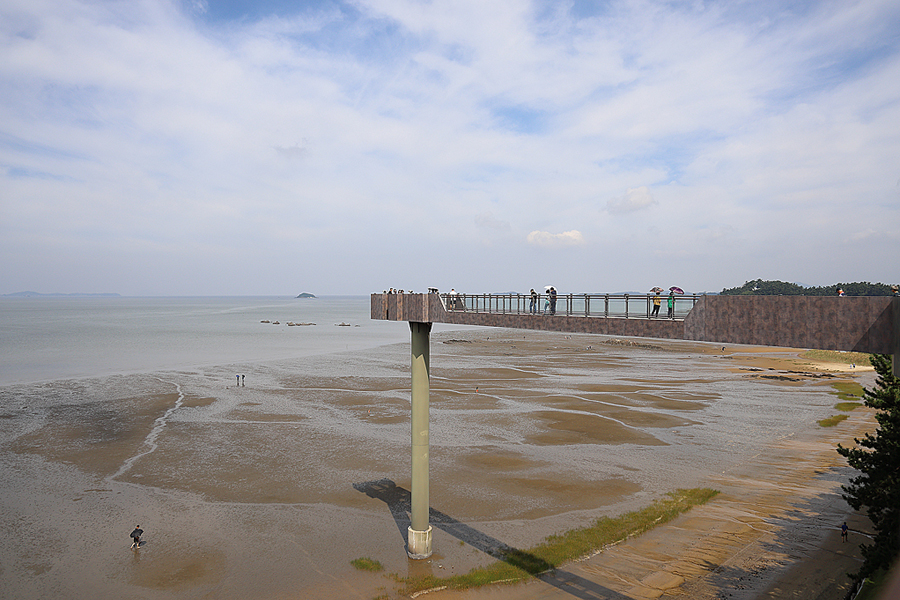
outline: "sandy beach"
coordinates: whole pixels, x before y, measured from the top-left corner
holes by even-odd
[[[427,561],[409,561],[404,551],[409,483],[409,358],[406,344],[341,356],[25,385],[0,388],[0,469],[4,483],[0,521],[0,596],[12,598],[398,598],[392,575],[463,573],[492,561],[491,548],[533,546],[548,535],[641,507],[677,488],[714,487],[721,495],[672,522],[527,584],[429,593],[428,598],[842,598],[847,571],[854,570],[866,521],[850,511],[839,490],[851,474],[833,448],[875,428],[871,412],[859,407],[835,428],[821,428],[815,422],[836,413],[835,381],[874,382],[872,369],[817,364],[799,358],[798,351],[498,330],[470,330],[433,336],[431,378],[431,500],[435,555]],[[368,556],[384,564],[383,573],[356,571],[349,561]],[[137,523],[145,530],[145,545],[130,551],[128,534]],[[853,531],[849,544],[841,544],[838,528],[845,519]],[[247,372],[246,387],[234,387],[234,372]]]

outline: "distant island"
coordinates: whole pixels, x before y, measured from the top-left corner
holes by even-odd
[[[313,294],[304,292],[295,297],[297,298],[315,298],[317,297]]]
[[[23,291],[20,292],[1,295],[4,297],[121,297],[121,295],[117,293],[40,293],[32,291]]]

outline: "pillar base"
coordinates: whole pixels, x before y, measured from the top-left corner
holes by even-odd
[[[410,559],[424,559],[429,558],[432,554],[432,528],[430,525],[426,531],[419,531],[415,530],[410,526],[408,529],[408,545],[407,552]]]

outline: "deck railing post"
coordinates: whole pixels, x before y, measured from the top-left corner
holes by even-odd
[[[633,294],[570,294],[558,295],[559,302],[565,302],[565,316],[582,315],[586,317],[594,316],[591,304],[592,299],[603,299],[604,304],[602,314],[603,318],[651,318],[654,296],[650,294],[638,296],[644,299],[645,307],[644,311],[632,311],[631,301],[636,299]],[[530,294],[509,293],[505,294],[445,294],[438,294],[446,311],[467,311],[493,314],[514,315],[530,314]],[[695,307],[701,297],[696,294],[682,296],[676,304],[673,318],[681,320]],[[390,307],[396,306],[401,310],[403,298],[398,296],[386,294],[383,302],[385,318],[389,319],[394,310]],[[536,313],[544,314],[543,303],[549,298],[549,294],[537,294]],[[622,310],[614,307],[611,311],[611,302],[620,302],[624,305]],[[692,304],[686,309],[682,303],[689,299]],[[577,307],[577,301],[583,301],[583,310]],[[559,314],[563,315],[563,306],[558,303]]]

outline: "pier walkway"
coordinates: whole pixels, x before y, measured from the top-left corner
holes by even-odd
[[[527,295],[505,294],[501,295],[399,294],[377,293],[371,295],[371,319],[378,320],[459,324],[633,337],[688,340],[721,343],[864,352],[898,355],[900,350],[900,297],[869,297],[676,295],[674,319],[667,318],[666,296],[662,296],[660,318],[650,318],[653,295],[572,294],[559,296],[555,315],[544,314],[544,294],[535,315],[530,312],[530,299]]]

